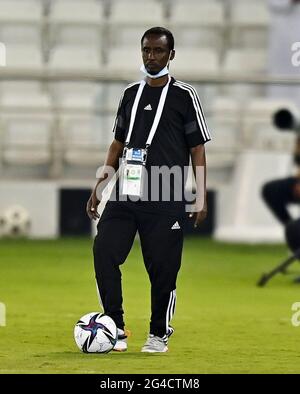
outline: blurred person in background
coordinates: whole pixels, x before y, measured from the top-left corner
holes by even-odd
[[[300,0],[268,0],[271,14],[271,20],[269,40],[269,75],[274,77],[281,76],[294,78],[298,78],[300,73],[300,68],[295,66],[292,60],[293,54],[292,49],[294,44],[300,41]],[[300,247],[300,219],[294,221],[287,207],[291,204],[300,204],[300,137],[298,133],[294,154],[294,159],[295,163],[298,168],[296,175],[282,179],[275,180],[268,182],[263,186],[262,195],[265,202],[278,221],[284,226],[286,239],[289,247],[295,253]],[[300,108],[300,84],[281,86],[273,85],[268,88],[268,93],[270,97],[282,99],[282,97],[293,101]]]
[[[290,204],[300,204],[300,136],[298,136],[294,156],[295,163],[298,168],[296,176],[270,181],[263,186],[262,193],[264,200],[271,211],[284,227],[286,241],[289,248],[292,252],[296,259],[299,259],[300,247],[300,218],[296,219],[292,218],[288,208]],[[300,283],[300,276],[294,279],[294,283]]]
[[[300,204],[300,135],[297,139],[294,155],[294,159],[295,163],[298,168],[296,176],[286,178],[277,180],[270,181],[263,186],[262,192],[263,198],[265,202],[271,211],[274,215],[280,222],[284,226],[286,226],[293,220],[289,211],[288,210],[288,204]],[[300,239],[300,233],[299,236]]]

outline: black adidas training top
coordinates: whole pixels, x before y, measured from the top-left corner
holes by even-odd
[[[182,169],[189,166],[190,148],[210,141],[210,134],[204,116],[200,100],[196,91],[192,86],[172,78],[170,84],[162,115],[155,135],[149,150],[148,158],[146,167],[150,176],[151,166],[166,166],[170,168],[177,166]],[[129,147],[144,148],[154,119],[163,87],[151,87],[146,83],[139,103]],[[129,127],[132,107],[139,87],[140,82],[128,85],[121,98],[113,130],[115,139],[123,143],[125,142]],[[138,209],[154,213],[163,213],[176,216],[184,214],[185,200],[174,201],[174,180],[171,176],[171,201],[162,201],[162,196],[160,195],[159,201],[148,201],[124,202]],[[186,180],[182,171],[183,176],[181,182],[184,188]],[[151,199],[150,184],[149,180],[149,199]]]

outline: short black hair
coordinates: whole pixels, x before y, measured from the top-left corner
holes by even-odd
[[[169,49],[170,51],[173,50],[175,45],[174,38],[173,34],[167,29],[162,27],[155,27],[148,29],[143,35],[141,41],[141,45],[143,45],[143,41],[146,36],[151,35],[157,35],[161,36],[163,35],[167,37]]]

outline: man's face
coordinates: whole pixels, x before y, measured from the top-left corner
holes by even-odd
[[[146,69],[149,73],[154,75],[160,72],[167,64],[169,60],[170,53],[170,49],[169,49],[167,37],[164,35],[147,35],[144,39],[142,43],[142,56],[144,65]],[[174,57],[172,52],[171,60]]]

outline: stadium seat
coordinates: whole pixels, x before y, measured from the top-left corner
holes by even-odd
[[[1,25],[9,23],[39,23],[42,21],[43,9],[43,2],[39,0],[0,0],[0,23]]]
[[[64,82],[53,82],[50,87],[51,92],[53,99],[55,107],[62,111],[71,110],[92,112],[93,110],[97,110],[96,105],[96,96],[101,88],[95,84],[90,82]]]
[[[241,147],[242,140],[241,139],[241,124],[242,116],[240,104],[237,100],[235,100],[230,97],[224,97],[220,96],[213,101],[211,109],[211,117],[209,120],[209,125],[211,130],[213,142],[207,145],[208,156],[210,165],[214,168],[219,168],[233,166],[235,162],[237,153]]]
[[[262,74],[266,72],[267,64],[267,55],[265,50],[253,49],[229,49],[226,54],[225,60],[223,66],[223,70],[224,72],[233,76],[242,75],[247,75],[245,76]]]
[[[0,95],[7,92],[7,93],[22,94],[23,92],[36,93],[37,93],[43,90],[43,85],[39,80],[35,81],[29,80],[2,80],[4,81],[0,81]]]
[[[223,30],[205,26],[195,27],[190,26],[182,27],[175,26],[171,28],[174,35],[175,41],[175,49],[186,48],[196,48],[193,50],[197,50],[199,48],[210,48],[215,49],[220,51],[222,49],[224,38]]]
[[[32,82],[12,82],[4,82],[0,83],[0,118],[4,115],[16,113],[24,114],[27,113],[50,113],[52,106],[51,96],[46,88],[42,89],[40,84]]]
[[[269,44],[269,30],[262,28],[239,29],[241,28],[232,27],[229,33],[228,47],[236,48],[253,49],[264,49],[266,52]]]
[[[50,23],[73,24],[100,24],[103,20],[103,7],[101,2],[94,0],[55,0],[51,2],[49,18]]]
[[[249,2],[239,1],[234,3],[231,9],[230,30],[230,45],[235,47],[252,48],[256,48],[260,47],[266,49],[268,45],[268,31],[270,23],[270,15],[266,1],[253,1]]]
[[[110,82],[103,85],[102,89],[100,90],[99,91],[96,98],[97,102],[97,108],[100,108],[113,114],[115,114],[117,111],[119,104],[120,99],[127,84],[125,83],[114,82]]]
[[[98,51],[101,47],[101,39],[100,28],[97,26],[79,26],[59,25],[61,26],[52,25],[50,28],[50,45],[52,49],[56,46],[78,46],[94,48]]]
[[[10,112],[14,110],[14,108],[25,109],[30,109],[34,110],[35,108],[44,111],[50,109],[51,105],[51,98],[48,91],[47,86],[38,81],[10,80],[0,82],[0,115],[2,111],[9,110]]]
[[[241,116],[241,108],[240,101],[239,101],[235,99],[230,96],[218,96],[213,102],[211,108],[212,117],[222,120],[222,119],[231,120],[237,121],[239,116],[240,114]]]
[[[1,119],[3,126],[3,135],[2,139],[3,145],[3,159],[4,163],[14,165],[36,165],[34,166],[51,163],[51,149],[52,121],[52,117],[36,113],[35,115],[31,114],[18,114],[7,116]]]
[[[139,46],[140,41],[143,34],[148,28],[155,26],[164,26],[165,22],[162,4],[157,1],[150,0],[146,2],[142,2],[138,0],[122,0],[120,1],[116,0],[111,2],[110,16],[108,20],[109,32],[109,39],[110,45],[114,47],[121,46]]]
[[[222,27],[224,23],[224,7],[222,2],[202,0],[198,2],[194,1],[176,1],[171,7],[170,19],[169,21],[172,26],[182,26],[186,27],[195,26],[207,26]]]
[[[250,99],[248,98],[257,97],[264,97],[265,95],[265,90],[266,88],[264,84],[244,83],[239,83],[229,82],[223,86],[222,89],[222,94],[225,96],[229,96],[236,100],[239,100],[240,103],[244,103],[248,101]]]
[[[109,23],[115,26],[129,25],[146,26],[148,25],[153,26],[157,26],[164,25],[165,20],[164,15],[162,4],[157,1],[149,0],[146,2],[142,2],[138,0],[114,0],[111,5]]]
[[[28,45],[28,44],[37,46],[41,48],[42,40],[42,35],[41,31],[42,29],[40,25],[34,25],[20,24],[15,23],[7,25],[5,24],[0,24],[0,41],[8,45],[10,44],[15,45]]]
[[[0,97],[0,107],[2,111],[18,109],[20,110],[24,109],[28,110],[29,109],[34,109],[37,111],[51,110],[51,99],[49,95],[45,92],[40,92],[32,93],[34,92],[29,93],[28,91],[24,91],[21,93],[7,92],[3,93]]]
[[[95,0],[81,1],[62,0],[53,2],[49,16],[49,45],[51,52],[57,52],[54,56],[60,58],[52,60],[56,62],[57,60],[64,69],[63,50],[70,52],[72,57],[73,47],[78,48],[82,47],[82,51],[88,50],[91,52],[98,52],[102,57],[101,43],[103,35],[103,10],[102,3]],[[85,56],[90,58],[90,63],[94,62],[92,54]],[[86,67],[84,59],[80,59],[82,66]]]
[[[91,72],[97,72],[101,71],[102,65],[101,55],[100,52],[93,48],[88,48],[81,46],[76,46],[62,45],[54,48],[51,53],[48,66],[51,71]]]
[[[270,13],[268,9],[267,1],[255,0],[250,2],[248,1],[239,1],[234,2],[231,8],[231,22],[233,26],[244,27],[250,27],[257,28],[261,27],[268,28],[270,21]]]
[[[168,22],[169,26],[175,37],[176,48],[183,47],[193,47],[212,48],[221,49],[224,35],[223,33],[224,23],[224,8],[222,2],[210,1],[203,1],[199,2],[193,1],[178,1],[173,4],[173,1],[170,10],[170,18]]]
[[[207,76],[217,76],[219,72],[219,57],[217,51],[207,48],[200,48],[196,50],[191,49],[177,48],[176,57],[172,63],[170,68],[172,73],[176,78],[188,80],[189,78],[196,79],[200,77]]]
[[[115,29],[114,25],[109,25],[109,30],[108,37],[110,47],[122,47],[120,46],[129,47],[136,47],[139,52],[140,48],[140,44],[141,38],[148,27],[152,26],[137,26],[133,25],[127,26],[121,26]]]
[[[27,45],[20,44],[12,45],[8,44],[6,47],[6,69],[13,71],[35,71],[42,70],[44,65],[43,60],[43,55],[41,50],[38,46],[29,44]]]
[[[212,133],[213,142],[206,145],[206,148],[209,166],[211,168],[219,168],[232,167],[236,160],[236,156],[239,151],[241,146],[241,142],[239,136],[239,129],[236,121],[231,123],[222,121],[220,119],[212,118],[207,119],[210,129]]]
[[[213,104],[217,97],[219,96],[220,92],[219,86],[217,84],[203,83],[192,82],[192,86],[197,90],[199,96],[203,107],[205,112],[206,113],[210,112]]]
[[[82,167],[87,166],[99,166],[103,162],[107,149],[113,138],[112,129],[112,121],[111,117],[95,117],[79,115],[66,116],[61,116],[61,130],[63,142],[63,159],[65,163]]]
[[[115,78],[116,76],[130,80],[140,78],[140,74],[139,70],[142,63],[142,58],[140,48],[138,44],[136,47],[121,47],[111,48],[108,54],[108,61],[106,65],[106,72],[108,76]]]

